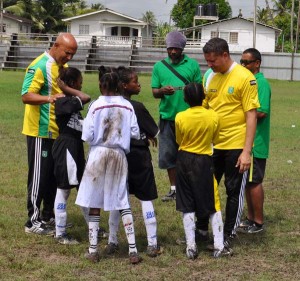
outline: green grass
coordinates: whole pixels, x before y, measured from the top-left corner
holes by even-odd
[[[69,232],[81,241],[80,245],[71,247],[59,245],[51,238],[24,234],[24,224],[27,218],[26,198],[27,156],[25,138],[21,133],[24,107],[21,101],[20,93],[24,72],[0,72],[0,137],[1,155],[0,168],[1,172],[0,189],[0,280],[273,280],[300,280],[299,266],[300,244],[299,178],[300,156],[299,140],[300,132],[299,112],[300,108],[299,82],[271,81],[272,92],[271,151],[267,166],[265,182],[265,208],[266,232],[255,235],[240,235],[234,247],[234,256],[228,259],[214,260],[206,250],[204,245],[200,245],[200,257],[193,262],[186,259],[183,246],[176,245],[175,240],[183,235],[183,228],[180,214],[176,212],[174,203],[162,203],[160,199],[155,201],[158,224],[158,237],[165,250],[160,257],[152,259],[145,256],[146,242],[145,232],[139,203],[135,198],[131,198],[135,220],[137,246],[144,260],[140,265],[133,266],[128,263],[126,242],[123,229],[120,232],[120,253],[113,257],[102,257],[99,264],[91,264],[82,257],[88,246],[87,229],[78,207],[73,204],[76,194],[74,190],[69,201],[69,220],[76,225]],[[157,121],[158,119],[158,101],[152,97],[150,86],[150,76],[141,76],[142,93],[135,98],[143,102]],[[157,168],[157,148],[151,148],[158,190],[160,197],[168,191],[168,182],[166,172]],[[97,75],[87,73],[84,77],[83,90],[95,98],[99,95]],[[107,228],[108,213],[102,213],[101,225]],[[220,189],[223,208],[225,204],[224,186],[220,185]],[[100,250],[104,248],[106,241],[100,241]]]

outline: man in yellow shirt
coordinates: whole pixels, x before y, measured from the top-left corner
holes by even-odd
[[[50,235],[54,234],[54,229],[47,228],[44,222],[54,224],[54,214],[53,210],[56,191],[56,181],[54,175],[54,170],[52,154],[52,146],[54,141],[58,135],[58,128],[55,120],[54,107],[54,103],[56,99],[63,96],[60,89],[57,84],[58,73],[61,67],[66,67],[66,63],[73,58],[77,50],[77,43],[74,37],[69,33],[62,33],[57,38],[50,50],[37,57],[27,68],[22,88],[22,100],[25,105],[25,110],[23,128],[22,132],[27,138],[28,162],[29,168],[27,186],[27,201],[28,219],[25,225],[25,232],[43,235]],[[40,208],[42,201],[44,206],[42,213]]]
[[[220,119],[220,130],[214,146],[213,160],[215,177],[219,183],[224,173],[227,198],[225,215],[224,234],[224,245],[229,247],[233,239],[236,235],[236,229],[239,225],[243,208],[244,192],[247,176],[247,172],[251,163],[252,147],[256,129],[256,109],[259,105],[256,81],[252,73],[231,59],[227,42],[223,39],[219,38],[212,38],[206,44],[203,49],[204,56],[209,67],[213,70],[207,78],[205,87],[206,97],[203,103],[204,107],[213,109],[218,115]]]

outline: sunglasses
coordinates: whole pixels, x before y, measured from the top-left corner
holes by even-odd
[[[258,61],[256,60],[245,60],[241,59],[240,62],[241,65],[245,65],[245,66],[250,64],[251,63]]]

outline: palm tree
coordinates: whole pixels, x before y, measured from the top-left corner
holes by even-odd
[[[172,31],[172,26],[165,22],[165,23],[160,22],[160,23],[157,24],[155,32],[155,37],[154,44],[155,46],[160,47],[164,45],[165,43],[165,38],[167,34],[171,31]]]
[[[32,0],[19,0],[21,1],[17,1],[17,3],[13,5],[6,7],[5,10],[14,14],[15,15],[30,19],[34,4]]]
[[[147,37],[149,37],[149,26],[152,25],[156,25],[156,19],[154,13],[151,11],[146,11],[145,15],[144,13],[142,19],[142,20],[147,23]]]
[[[257,15],[256,13],[257,19],[257,21],[264,24],[268,25],[272,25],[272,22],[269,17],[269,13],[267,9],[258,7],[257,10]]]
[[[266,10],[269,16],[269,18],[271,21],[274,26],[274,19],[272,10],[270,8],[269,1],[267,0],[265,0],[266,4]]]
[[[96,3],[98,4],[93,4],[91,5],[91,9],[96,10],[101,10],[105,8],[105,6],[100,3]]]

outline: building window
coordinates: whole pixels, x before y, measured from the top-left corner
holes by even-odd
[[[229,43],[236,44],[238,43],[238,32],[230,32]]]
[[[112,27],[111,30],[111,35],[113,36],[117,36],[118,34],[118,27],[116,26],[114,27]]]
[[[6,25],[7,24],[3,23],[2,28],[2,33],[6,33]],[[1,25],[0,27],[1,29]]]
[[[215,38],[218,37],[218,32],[214,31],[211,31],[211,38]]]
[[[80,35],[85,34],[89,34],[89,25],[79,25],[79,33]]]
[[[225,40],[229,43],[233,44],[237,44],[238,42],[238,32],[223,32],[211,31],[211,38],[217,38],[215,37],[221,38]]]
[[[219,38],[221,38],[227,41],[228,43],[229,36],[229,32],[220,32],[219,34]]]

